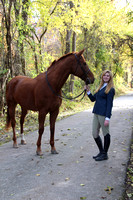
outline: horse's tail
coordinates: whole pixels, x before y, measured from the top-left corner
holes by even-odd
[[[11,120],[9,112],[9,107],[7,107],[7,111],[6,120],[6,126],[5,127],[7,131],[11,126]]]
[[[9,110],[11,110],[11,112],[14,112],[15,108],[17,104],[17,103],[14,97],[15,90],[17,85],[19,81],[20,79],[21,81],[21,77],[14,77],[14,78],[10,80],[6,87],[6,99],[7,109],[6,124],[6,130],[8,130],[10,128],[11,124],[11,119],[14,118],[15,118],[15,113],[11,115],[10,114]]]
[[[7,107],[6,118],[6,122],[5,129],[8,130],[11,126],[11,118],[9,110],[12,103],[13,105],[14,101],[14,98],[13,98],[15,86],[16,86],[17,81],[14,77],[12,80],[10,80],[6,87],[6,103]]]

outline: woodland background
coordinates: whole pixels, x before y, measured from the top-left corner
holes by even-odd
[[[13,77],[17,75],[26,75],[34,78],[36,76],[40,73],[46,71],[53,60],[56,59],[69,52],[85,49],[84,56],[90,68],[95,76],[95,83],[91,86],[91,90],[94,91],[99,83],[101,73],[105,69],[109,69],[113,72],[116,92],[126,87],[133,87],[133,17],[133,4],[129,1],[125,1],[124,5],[120,4],[124,1],[110,0],[57,0],[0,0],[0,114],[2,115],[6,109],[5,105],[5,90],[7,82]],[[78,94],[83,89],[84,83],[80,80],[72,75],[71,75],[67,81],[63,88],[66,94],[70,96]]]

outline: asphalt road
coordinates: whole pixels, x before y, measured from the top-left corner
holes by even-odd
[[[103,199],[108,200],[119,200],[122,196],[124,189],[124,182],[125,180],[127,163],[129,159],[129,153],[132,131],[133,107],[133,92],[131,94],[119,97],[114,100],[113,114],[111,120],[110,135],[111,133],[111,145],[109,151],[109,160],[100,162],[97,162],[91,157],[97,153],[97,148],[93,139],[91,131],[93,113],[92,115],[92,108],[57,122],[56,125],[56,148],[59,154],[53,156],[50,152],[49,137],[49,126],[45,127],[42,143],[42,149],[45,154],[41,157],[36,155],[36,151],[37,131],[31,133],[26,136],[27,144],[26,146],[19,145],[19,149],[12,149],[12,141],[1,146],[0,147],[0,200],[78,200],[82,199],[93,200],[99,200]]]

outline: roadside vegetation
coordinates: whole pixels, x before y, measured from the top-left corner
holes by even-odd
[[[121,200],[132,200],[133,198],[133,129],[132,132],[132,137],[131,142],[130,153],[130,157],[127,167],[127,169],[125,183],[125,194],[124,192],[123,199]]]

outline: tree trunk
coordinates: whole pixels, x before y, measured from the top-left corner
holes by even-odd
[[[75,78],[73,74],[71,74],[70,79],[70,81],[69,92],[73,93],[74,91],[74,80]],[[75,52],[76,50],[76,34],[77,33],[73,32],[72,45],[72,51]]]
[[[66,49],[65,54],[69,53],[70,51],[70,43],[71,35],[72,31],[71,30],[67,30],[66,39]]]
[[[22,18],[24,25],[23,23],[24,29],[26,27],[28,18],[28,14],[27,14],[29,7],[29,3],[28,5],[29,1],[30,0],[23,0],[22,2],[23,6],[22,7]],[[23,74],[26,75],[26,68],[25,70],[26,66],[25,60],[24,47],[22,42],[20,48],[21,53],[21,57],[22,69]],[[27,33],[28,35],[27,31],[24,30],[22,34],[26,37]]]
[[[13,70],[12,61],[11,46],[11,9],[13,0],[11,0],[9,1],[9,5],[6,11],[6,8],[5,1],[1,0],[3,8],[3,12],[5,20],[6,33],[6,37],[7,51],[5,61],[5,65],[6,69],[10,69],[11,75],[12,78],[13,76]]]
[[[4,75],[0,77],[0,115],[1,117],[4,113],[5,98],[5,90],[7,81],[10,75],[10,70],[8,70],[8,72]]]
[[[2,15],[3,13],[2,24],[2,32],[4,26],[6,30],[6,42],[5,49],[6,49],[4,53],[3,52],[2,64],[1,68],[3,69],[3,72],[0,77],[0,115],[3,114],[5,98],[5,91],[7,79],[9,78],[9,76],[13,77],[14,73],[12,62],[11,44],[12,43],[11,36],[11,12],[12,4],[13,0],[8,1],[8,5],[6,1],[1,0],[2,5],[1,10]],[[4,52],[4,47],[3,50]],[[7,71],[4,70],[6,69]],[[4,55],[5,53],[5,57]]]
[[[89,60],[88,59],[88,51],[87,38],[88,38],[87,35],[88,29],[86,28],[84,28],[84,45],[85,51],[84,55],[85,59]]]

